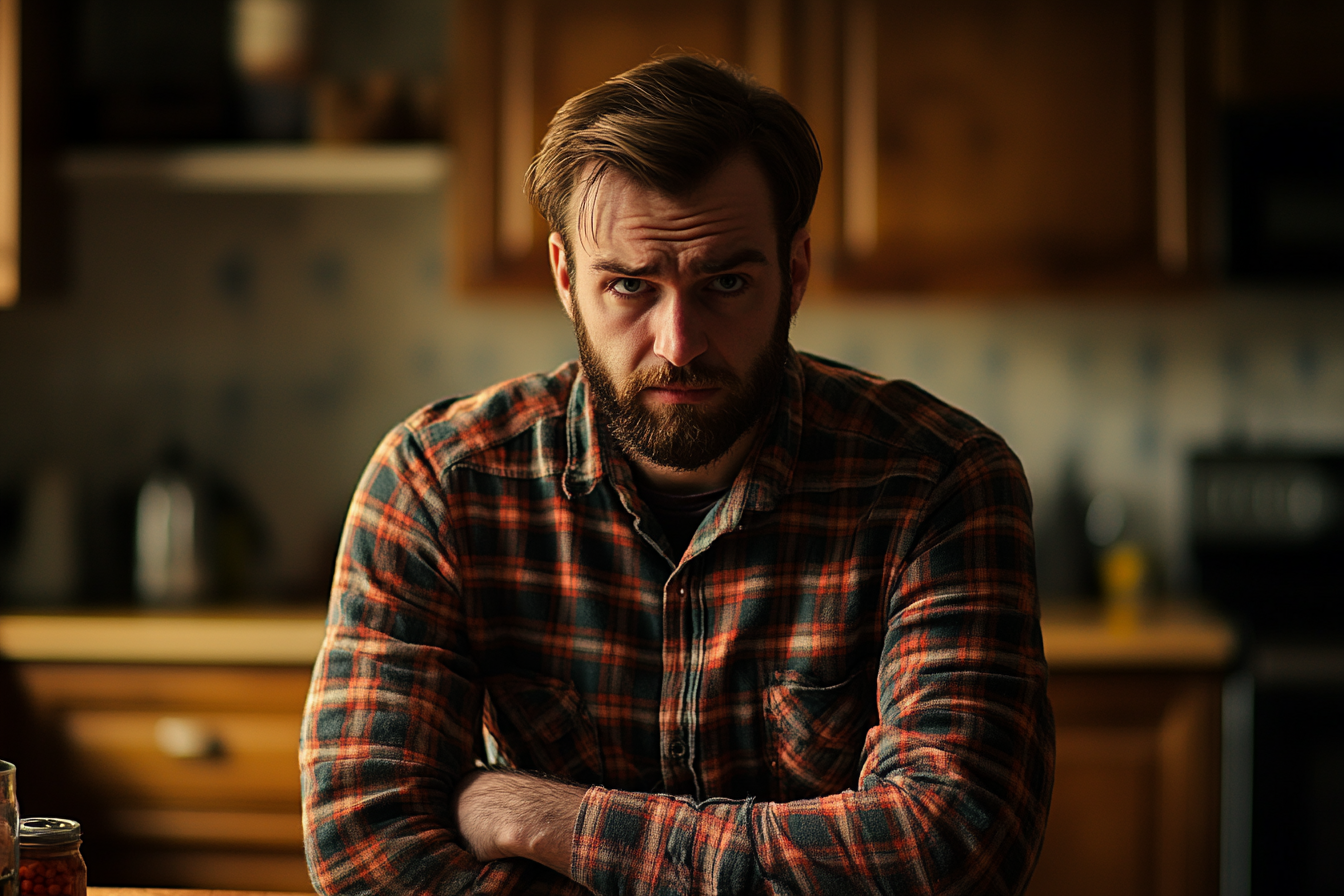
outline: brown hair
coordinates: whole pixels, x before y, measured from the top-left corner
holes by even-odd
[[[682,55],[656,59],[636,67],[568,100],[556,113],[525,178],[528,195],[550,226],[569,244],[570,211],[580,176],[589,163],[596,163],[585,177],[584,199],[609,168],[616,168],[649,187],[671,195],[682,195],[698,186],[732,155],[744,149],[752,154],[770,186],[781,264],[787,270],[788,246],[810,216],[821,172],[821,158],[815,135],[799,111],[777,92],[759,84],[745,72],[722,61]]]

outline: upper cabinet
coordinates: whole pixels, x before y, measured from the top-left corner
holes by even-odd
[[[936,4],[902,0],[844,0],[804,32],[828,42],[816,51],[823,82],[799,97],[821,138],[831,180],[813,231],[822,270],[837,288],[869,291],[1035,291],[1171,286],[1186,282],[1202,273],[1202,186],[1192,174],[1191,159],[1205,147],[1210,89],[1204,52],[1208,16],[1195,0],[1037,0],[973,0]]]
[[[653,2],[626,3],[608,0],[461,0],[457,7],[455,85],[457,120],[451,139],[457,146],[460,171],[457,212],[462,276],[467,287],[547,288],[546,227],[529,203],[523,188],[524,174],[555,111],[568,98],[660,53],[693,50],[730,60],[755,72],[763,82],[777,87],[785,72],[782,52],[784,3],[779,0],[685,0],[676,4]]]
[[[751,0],[675,4],[537,0],[462,0],[457,21],[457,142],[463,175],[458,193],[463,276],[468,286],[545,287],[545,229],[523,195],[522,176],[551,116],[566,98],[658,53],[690,48],[741,64],[799,104],[818,134],[826,172],[812,223],[816,285],[841,291],[1038,291],[1180,285],[1202,274],[1203,192],[1190,160],[1206,150],[1212,69],[1207,58],[1209,15],[1199,0],[965,0],[940,5],[903,0]]]
[[[0,0],[0,308],[12,305],[22,296],[26,299],[60,294],[65,283],[65,198],[56,174],[59,93],[64,71],[52,50],[53,36],[62,26],[61,11],[55,3],[13,0]]]

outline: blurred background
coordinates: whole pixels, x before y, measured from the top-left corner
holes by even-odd
[[[995,427],[1020,455],[1035,493],[1042,593],[1050,605],[1099,605],[1099,595],[1209,610],[1242,637],[1224,667],[1245,670],[1259,629],[1289,638],[1338,629],[1343,588],[1336,566],[1344,493],[1344,5],[1328,0],[1029,0],[927,4],[865,0],[701,0],[673,5],[595,0],[55,0],[5,4],[0,174],[0,454],[0,603],[12,611],[209,607],[321,610],[345,508],[366,459],[386,431],[421,405],[573,358],[571,329],[546,281],[543,226],[522,197],[521,172],[561,100],[662,50],[696,49],[743,64],[799,104],[817,131],[827,165],[813,226],[818,272],[793,332],[794,346],[919,385]],[[1318,792],[1344,794],[1344,736],[1334,727],[1323,735]],[[1224,844],[1223,892],[1249,879],[1227,852],[1249,849],[1246,839]],[[1343,665],[1334,649],[1324,661],[1336,701]],[[1338,892],[1338,883],[1302,879],[1296,892]],[[1169,892],[1211,892],[1217,873]]]
[[[1143,547],[1158,592],[1196,592],[1189,507],[1191,453],[1221,446],[1329,449],[1344,445],[1344,335],[1339,140],[1324,150],[1311,133],[1329,125],[1344,87],[1336,50],[1340,15],[1334,3],[1176,5],[1180,18],[1159,36],[1158,5],[1119,1],[1085,14],[1030,2],[921,13],[858,3],[848,17],[784,3],[696,3],[687,11],[630,13],[623,28],[593,2],[568,10],[505,4],[480,11],[429,0],[325,0],[308,4],[87,0],[43,5],[25,19],[23,288],[0,320],[0,445],[6,602],[122,603],[132,599],[133,500],[169,454],[228,488],[249,529],[248,551],[214,588],[232,599],[322,601],[344,507],[369,452],[388,428],[426,402],[555,365],[574,355],[570,329],[545,281],[542,234],[515,182],[558,101],[656,50],[687,46],[753,63],[811,113],[828,165],[815,222],[819,278],[796,323],[794,345],[892,377],[908,378],[1001,431],[1022,458],[1036,494],[1045,591],[1075,594],[1098,586],[1078,569],[1077,518],[1101,492],[1119,500],[1125,539]],[[874,19],[868,36],[893,33],[890,47],[845,34],[857,14]],[[1257,146],[1275,115],[1292,148],[1270,153]],[[40,574],[42,550],[72,558]],[[508,56],[490,45],[511,27]]]

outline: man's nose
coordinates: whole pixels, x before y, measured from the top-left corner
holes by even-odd
[[[708,348],[708,341],[701,315],[702,311],[694,300],[680,294],[675,294],[666,298],[655,311],[654,353],[675,367],[684,367]]]

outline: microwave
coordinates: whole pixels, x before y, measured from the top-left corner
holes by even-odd
[[[1190,469],[1190,529],[1193,553],[1202,593],[1221,608],[1256,631],[1344,632],[1344,451],[1285,448],[1209,450],[1192,455]]]
[[[1223,116],[1223,153],[1226,272],[1232,282],[1296,285],[1335,285],[1344,282],[1344,102],[1305,102],[1230,109]]]

